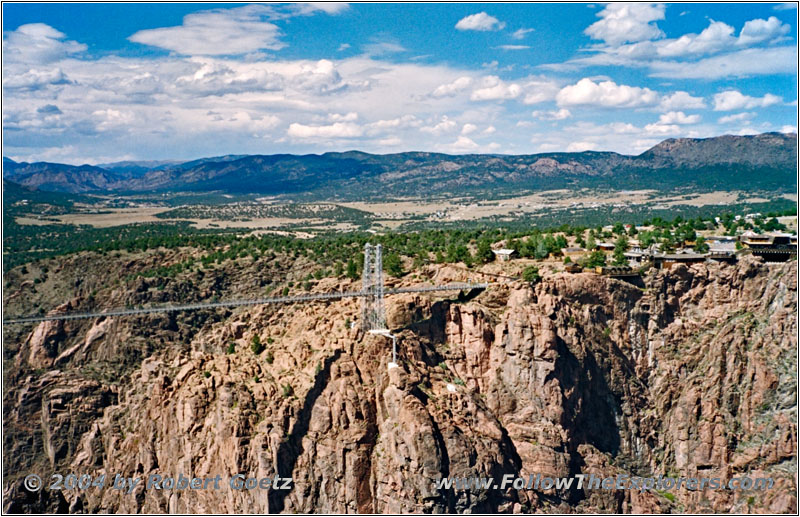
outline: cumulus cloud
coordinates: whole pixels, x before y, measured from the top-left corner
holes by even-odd
[[[651,68],[655,77],[694,78],[714,79],[723,77],[755,75],[777,73],[796,74],[796,50],[790,46],[774,48],[775,44],[787,40],[792,28],[774,16],[764,19],[755,19],[745,22],[737,37],[735,28],[721,21],[709,20],[708,26],[698,34],[690,33],[667,39],[654,22],[663,18],[664,10],[663,5],[634,4],[610,4],[599,15],[602,19],[586,29],[587,34],[602,42],[585,48],[592,55],[577,57],[566,62],[541,65],[546,68],[560,70],[588,66],[629,66]],[[771,45],[771,48],[758,48],[754,45]]]
[[[505,23],[490,15],[485,12],[480,12],[475,14],[467,16],[458,21],[455,28],[463,31],[467,30],[482,31],[492,31],[501,30],[505,27]]]
[[[505,100],[517,98],[521,95],[522,89],[517,83],[507,83],[503,81],[497,76],[487,76],[482,79],[481,88],[475,89],[469,98],[474,101],[497,100]]]
[[[682,125],[699,123],[700,119],[700,115],[695,114],[693,115],[687,115],[681,111],[671,111],[661,115],[659,119],[659,124],[669,125],[672,124],[678,124]]]
[[[734,114],[721,117],[717,121],[721,124],[728,124],[736,122],[745,122],[750,120],[756,116],[756,112],[741,112],[743,113]]]
[[[562,108],[556,111],[533,111],[532,116],[541,120],[555,121],[560,120],[568,119],[571,115],[570,110]]]
[[[680,132],[680,126],[673,124],[654,123],[652,124],[647,124],[644,129],[646,133],[653,135],[663,135],[676,134]]]
[[[584,32],[590,37],[597,40],[601,40],[610,45],[617,45],[627,42],[635,42],[653,39],[661,37],[663,33],[654,22],[664,19],[665,5],[655,4],[623,3],[607,5],[602,11],[597,14],[601,19],[588,27]]]
[[[437,87],[431,94],[434,97],[438,98],[448,96],[452,96],[459,92],[464,90],[472,84],[472,79],[469,77],[460,77],[452,82],[447,84],[443,84]]]
[[[788,24],[783,24],[776,16],[772,16],[767,19],[757,19],[751,20],[745,23],[742,29],[737,43],[741,45],[751,45],[773,40],[780,38],[788,34],[791,28]]]
[[[439,123],[433,126],[428,126],[420,128],[421,131],[435,135],[439,135],[453,131],[458,125],[456,122],[450,119],[446,115],[441,118],[441,120]]]
[[[52,27],[42,23],[23,24],[15,30],[4,33],[3,44],[3,60],[24,63],[29,65],[49,63],[86,50],[87,46],[78,42],[66,40],[66,35]]]
[[[706,107],[705,100],[701,97],[695,97],[684,91],[677,91],[670,95],[663,97],[659,105],[660,109],[669,111],[683,109],[702,109]]]
[[[714,104],[714,111],[729,111],[741,109],[750,109],[758,107],[766,107],[780,103],[782,99],[778,96],[770,94],[766,94],[762,97],[753,97],[745,95],[736,90],[729,90],[715,94],[713,98]]]
[[[598,146],[596,143],[587,141],[577,141],[570,143],[567,147],[567,152],[581,152],[591,150],[597,150]]]
[[[450,145],[451,149],[463,151],[475,150],[479,147],[478,144],[471,139],[465,136],[459,136],[455,142]]]
[[[3,87],[9,89],[23,89],[34,90],[46,87],[50,85],[58,85],[69,84],[70,81],[61,68],[53,68],[49,69],[32,69],[20,74],[10,74],[4,73],[3,82]]]
[[[478,129],[476,125],[469,123],[467,123],[463,125],[461,133],[463,135],[467,135],[474,132]]]
[[[291,123],[286,134],[291,137],[304,139],[313,138],[351,138],[363,136],[363,128],[353,123],[341,122],[337,122],[331,125],[311,126],[298,123]]]
[[[604,81],[597,83],[588,78],[584,78],[573,85],[566,86],[559,91],[556,97],[557,105],[562,106],[589,105],[601,107],[634,107],[655,104],[658,100],[658,95],[650,89],[617,84],[612,81]]]
[[[228,9],[217,9],[193,13],[185,16],[182,25],[142,30],[129,37],[130,41],[158,47],[187,55],[229,55],[244,54],[264,49],[277,50],[286,46],[280,39],[281,32],[278,26],[271,22],[274,12],[268,5],[249,5],[244,7]]]
[[[522,103],[530,105],[554,100],[560,89],[559,85],[553,81],[541,80],[533,80],[525,83],[524,88],[526,93]]]
[[[733,36],[734,28],[722,22],[711,21],[708,27],[699,34],[686,34],[677,39],[669,41],[657,47],[657,53],[661,56],[667,57],[684,56],[694,54],[701,54],[712,53],[730,47],[736,42],[736,38]]]

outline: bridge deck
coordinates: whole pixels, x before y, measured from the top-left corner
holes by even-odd
[[[118,308],[95,312],[54,314],[50,315],[34,315],[4,320],[3,324],[17,324],[59,320],[89,319],[101,317],[133,315],[178,311],[185,311],[226,307],[234,307],[281,303],[290,303],[312,301],[341,299],[345,298],[367,296],[365,291],[350,291],[311,295],[307,295],[212,302],[177,305],[169,305],[135,308]],[[453,283],[439,286],[421,286],[402,288],[386,289],[385,294],[390,294],[478,289],[488,287],[491,283]]]

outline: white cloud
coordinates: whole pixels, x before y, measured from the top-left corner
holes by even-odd
[[[546,120],[553,121],[568,119],[571,115],[570,111],[564,108],[562,108],[556,111],[533,111],[532,116],[541,120]]]
[[[527,45],[511,45],[505,44],[507,45],[500,45],[496,47],[492,47],[495,49],[504,50],[523,50],[528,49],[531,47]]]
[[[796,10],[797,8],[797,3],[795,2],[787,2],[783,3],[780,3],[773,6],[773,10],[778,11],[792,10]]]
[[[373,41],[362,46],[363,49],[366,55],[373,56],[379,56],[401,52],[405,52],[407,50],[402,45],[395,41],[383,41],[373,40]]]
[[[506,83],[496,76],[485,76],[481,84],[482,87],[474,90],[469,98],[474,101],[497,100],[504,100],[513,99],[519,97],[522,92],[522,88],[517,83]]]
[[[299,14],[309,14],[318,10],[332,15],[339,14],[349,9],[348,3],[344,2],[305,2],[307,3],[296,4]]]
[[[744,112],[742,113],[734,114],[721,117],[718,119],[718,123],[723,124],[727,124],[735,122],[744,122],[750,120],[756,116],[756,112]]]
[[[391,147],[395,147],[400,145],[404,142],[402,139],[395,137],[390,137],[378,140],[378,144],[382,146]]]
[[[751,48],[690,62],[668,61],[654,61],[648,64],[652,70],[651,76],[675,79],[697,79],[710,80],[728,77],[743,77],[757,75],[786,74],[797,74],[797,49],[792,46],[769,48]]]
[[[451,144],[450,148],[457,151],[469,151],[477,149],[479,147],[478,144],[471,139],[465,136],[459,136],[455,142]]]
[[[363,136],[363,129],[359,126],[353,123],[337,122],[333,124],[321,126],[312,126],[296,123],[291,123],[286,134],[291,137],[305,139],[312,138],[351,138]]]
[[[601,19],[588,27],[584,32],[594,39],[603,41],[611,45],[617,45],[627,42],[635,42],[653,39],[663,36],[663,32],[653,22],[664,19],[664,5],[656,4],[624,3],[609,4],[597,15]]]
[[[736,90],[730,90],[715,94],[713,98],[715,111],[729,111],[741,109],[750,109],[758,107],[767,107],[781,102],[781,98],[771,94],[766,94],[762,97],[753,97],[745,95]]]
[[[777,39],[787,34],[792,29],[788,24],[784,24],[774,16],[770,16],[767,20],[761,19],[757,19],[751,20],[745,23],[740,33],[739,39],[737,43],[741,45],[751,45],[763,42]]]
[[[450,119],[446,115],[441,118],[441,120],[439,123],[433,126],[428,126],[420,128],[420,131],[433,134],[435,135],[439,135],[453,131],[458,125],[456,122]]]
[[[472,84],[472,78],[464,76],[466,77],[460,77],[451,83],[439,85],[431,94],[434,97],[440,98],[438,97],[452,96],[459,92],[464,90]]]
[[[671,111],[661,115],[659,119],[659,124],[669,125],[672,124],[678,124],[682,125],[699,123],[700,119],[700,115],[695,114],[693,115],[687,115],[681,111]]]
[[[485,12],[480,12],[475,14],[467,16],[457,22],[455,28],[459,30],[492,31],[500,30],[505,27],[505,23],[490,15]]]
[[[65,40],[66,35],[48,25],[42,23],[23,24],[13,31],[4,32],[3,45],[3,59],[8,61],[24,63],[30,65],[49,63],[86,50],[87,46],[78,42]]]
[[[337,50],[340,51],[344,51],[350,48],[352,46],[348,43],[341,43]]]
[[[593,142],[585,141],[578,141],[570,143],[567,147],[567,152],[581,152],[591,150],[597,150],[598,148],[597,144]]]
[[[534,30],[535,29],[527,28],[520,28],[512,33],[511,36],[513,39],[520,40],[525,38],[527,34],[533,32]]]
[[[784,133],[790,133],[797,134],[797,126],[787,125],[783,125],[779,130],[779,132]]]
[[[141,30],[129,37],[130,41],[154,46],[187,55],[228,55],[243,54],[264,49],[277,50],[286,46],[280,39],[281,32],[277,25],[268,20],[274,15],[273,9],[265,5],[249,5],[244,7],[203,11],[186,15],[183,20],[183,24],[179,26]]]
[[[488,135],[496,132],[496,128],[493,126],[488,126],[488,127],[483,130],[485,131],[482,131],[482,134]]]
[[[698,35],[694,34],[687,34],[658,46],[657,51],[658,55],[666,57],[686,56],[687,55],[712,53],[730,47],[737,41],[733,36],[734,28],[722,22],[717,22],[712,20],[707,28]]]
[[[469,123],[467,123],[463,125],[461,133],[463,135],[467,135],[471,133],[472,133],[478,129],[476,125]]]
[[[358,120],[359,116],[357,112],[349,112],[345,114],[332,113],[327,116],[328,120],[335,122],[352,122]]]
[[[3,87],[9,89],[28,89],[33,90],[42,88],[51,85],[69,84],[69,80],[61,68],[52,68],[48,69],[32,69],[20,74],[13,74],[3,73]]]
[[[688,92],[682,91],[677,91],[670,95],[663,97],[660,103],[659,108],[667,111],[683,109],[701,109],[706,107],[705,100],[701,97],[693,97]]]
[[[380,120],[369,124],[369,128],[381,131],[391,129],[404,128],[419,127],[422,123],[413,115],[406,115],[392,119]]]
[[[546,80],[535,80],[525,83],[524,88],[526,94],[523,100],[523,104],[530,105],[555,100],[556,96],[560,90],[559,84]]]
[[[601,107],[634,107],[655,104],[658,100],[658,95],[648,88],[642,88],[623,85],[618,85],[612,81],[605,81],[597,83],[588,78],[583,78],[575,84],[564,87],[558,93],[556,97],[557,105],[562,106],[589,105]]]
[[[652,124],[647,124],[644,129],[645,129],[646,133],[653,135],[661,135],[676,134],[680,132],[680,127],[673,124],[654,123]]]

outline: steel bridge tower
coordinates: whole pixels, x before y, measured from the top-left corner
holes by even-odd
[[[384,302],[385,291],[382,264],[382,244],[374,246],[368,243],[364,246],[364,261],[362,279],[362,313],[361,324],[364,331],[386,330],[386,322]]]

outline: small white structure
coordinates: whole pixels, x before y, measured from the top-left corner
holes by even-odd
[[[391,334],[387,329],[374,329],[369,331],[370,334],[379,335],[392,339],[392,343],[393,347],[392,352],[392,361],[388,365],[387,369],[390,370],[398,367],[396,356],[397,349],[396,344],[396,336]]]
[[[507,249],[502,249],[492,250],[498,260],[503,261],[509,261],[513,255],[517,253],[514,249]]]

